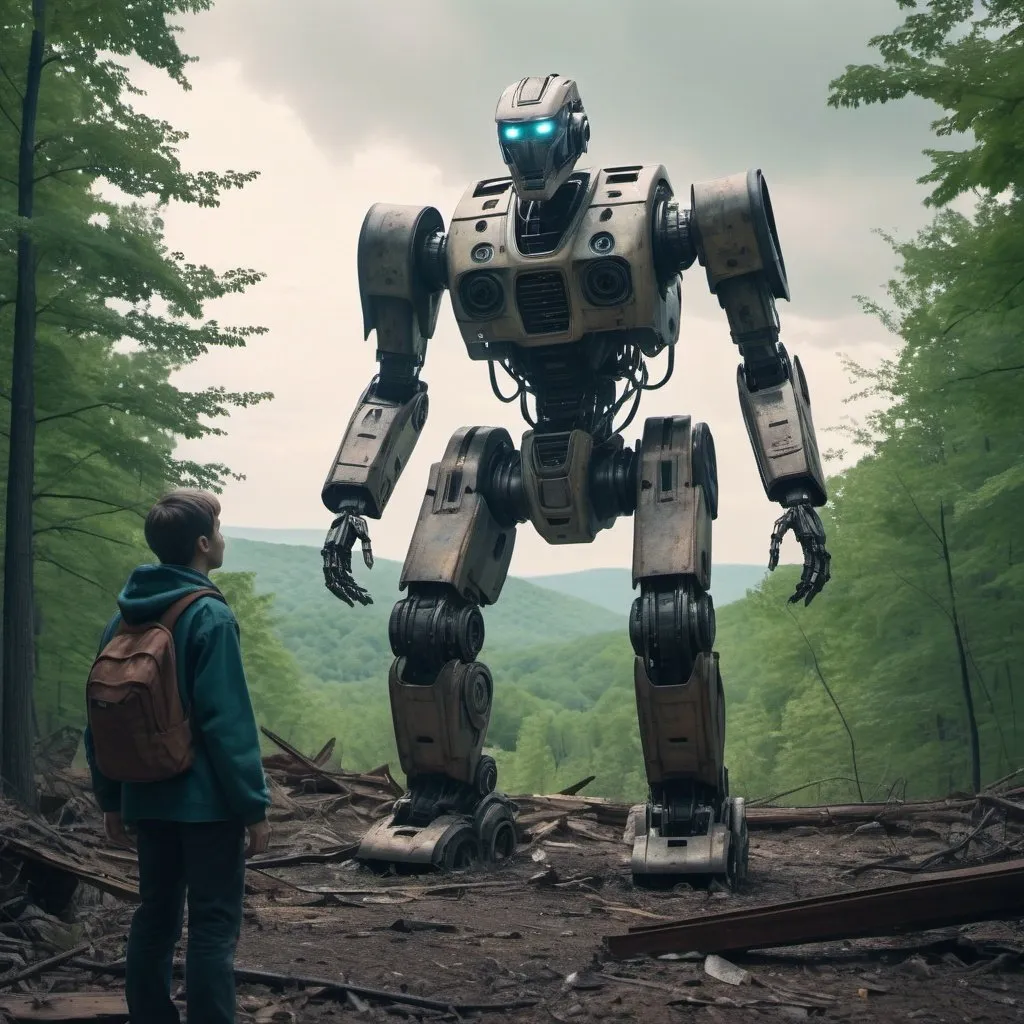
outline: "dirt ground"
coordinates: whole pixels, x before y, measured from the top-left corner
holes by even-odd
[[[315,999],[315,989],[272,992],[260,986],[239,986],[240,1020],[313,1022],[409,1018],[514,1022],[630,1020],[659,1024],[687,1019],[728,1022],[817,1018],[826,1020],[947,1022],[1016,1021],[1024,1014],[1024,980],[1017,953],[1024,945],[1020,922],[987,924],[889,939],[823,944],[728,958],[751,975],[751,982],[734,986],[711,978],[700,955],[613,961],[603,947],[603,937],[627,931],[628,927],[839,891],[905,881],[907,876],[876,869],[853,877],[848,868],[897,853],[918,857],[943,848],[963,834],[963,826],[917,824],[912,832],[889,836],[880,828],[801,828],[751,834],[750,877],[743,893],[688,891],[651,892],[633,887],[628,866],[629,847],[621,842],[571,838],[537,842],[504,867],[449,876],[380,878],[351,863],[278,867],[268,873],[288,884],[276,892],[249,895],[238,959],[240,966],[348,982],[352,985],[422,996],[466,1009],[444,1012],[355,1000]],[[109,961],[122,956],[131,909],[108,899],[97,953]],[[279,825],[270,854],[323,846],[323,827],[306,822]],[[53,989],[115,990],[121,983],[78,975],[54,979]],[[358,823],[337,818],[329,823],[331,837],[354,838]],[[472,1011],[469,1004],[535,1002],[519,1009]],[[563,887],[529,881],[551,867]],[[428,889],[453,883],[464,888]]]

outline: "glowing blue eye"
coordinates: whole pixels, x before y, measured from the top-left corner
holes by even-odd
[[[550,120],[537,122],[534,126],[534,133],[539,136],[545,136],[550,134],[554,131],[555,125],[554,121]]]
[[[505,125],[502,130],[503,137],[507,140],[515,140],[521,137],[522,133],[522,129],[520,127],[512,125]]]

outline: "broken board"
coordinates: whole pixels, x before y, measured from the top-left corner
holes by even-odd
[[[103,992],[79,992],[77,993],[38,995],[0,995],[0,1011],[14,1022],[62,1022],[69,1024],[76,1022],[89,1022],[93,1024],[112,1024],[129,1020],[124,994]]]

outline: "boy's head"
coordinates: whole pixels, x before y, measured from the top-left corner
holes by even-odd
[[[222,567],[225,543],[220,531],[220,503],[215,495],[201,490],[181,489],[166,494],[151,507],[145,522],[144,533],[147,543],[161,563],[191,567],[205,574]]]

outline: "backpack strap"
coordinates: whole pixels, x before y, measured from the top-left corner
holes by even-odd
[[[163,614],[158,620],[159,624],[172,631],[179,618],[189,606],[202,597],[211,596],[223,601],[223,596],[218,589],[204,588],[192,592],[184,596],[167,608]]]

